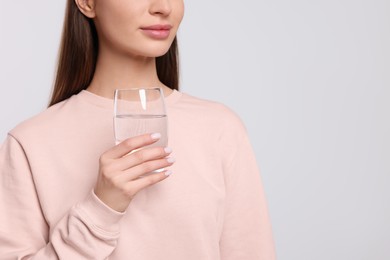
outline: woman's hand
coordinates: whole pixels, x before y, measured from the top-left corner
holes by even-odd
[[[127,139],[101,155],[100,160],[99,177],[94,191],[98,198],[108,206],[114,210],[121,212],[125,211],[133,198],[140,190],[163,180],[167,178],[171,172],[165,170],[161,172],[152,174],[139,178],[138,177],[147,173],[170,166],[174,163],[174,158],[166,158],[172,151],[168,148],[161,147],[145,148],[137,151],[130,154],[129,153],[135,150],[151,144],[157,141],[162,136],[159,134],[147,134]]]

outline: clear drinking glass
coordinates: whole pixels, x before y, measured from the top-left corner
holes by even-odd
[[[166,147],[168,143],[167,115],[163,92],[161,88],[138,88],[134,89],[119,89],[115,90],[114,105],[114,122],[115,142],[118,144],[128,138],[144,134],[161,133],[161,138],[157,142],[146,147],[153,147],[157,146]]]

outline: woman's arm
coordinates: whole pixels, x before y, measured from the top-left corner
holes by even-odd
[[[225,132],[220,141],[224,150],[223,164],[225,177],[226,199],[223,229],[220,239],[220,248],[221,260],[275,260],[275,253],[271,225],[268,212],[266,200],[258,168],[253,151],[247,136],[246,130],[238,118],[234,117],[230,119]]]
[[[10,135],[0,150],[0,259],[105,259],[112,253],[116,246],[120,230],[120,220],[129,204],[138,191],[165,179],[169,176],[165,171],[141,178],[139,176],[154,170],[168,167],[174,163],[165,157],[172,152],[161,147],[144,148],[128,156],[130,152],[156,142],[159,136],[146,134],[141,136],[130,138],[104,153],[100,158],[99,175],[95,191],[91,191],[85,199],[71,208],[54,227],[50,230],[40,206],[39,196],[53,196],[53,194],[45,194],[45,190],[40,190],[38,195],[28,160],[22,147],[18,141]],[[46,160],[51,158],[41,158]],[[70,192],[73,187],[69,187]]]
[[[8,136],[5,142],[0,149],[0,259],[103,259],[109,256],[115,248],[119,233],[119,222],[123,214],[114,211],[106,206],[92,193],[83,201],[71,208],[51,231],[45,220],[35,188],[33,179],[28,162],[22,147],[12,136]]]

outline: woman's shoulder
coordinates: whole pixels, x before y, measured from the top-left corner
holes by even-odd
[[[205,117],[210,116],[220,118],[220,119],[235,120],[241,121],[241,120],[237,113],[227,105],[221,102],[207,99],[193,96],[189,94],[183,93],[179,103],[180,108],[192,111],[201,115]]]
[[[8,134],[18,140],[25,138],[31,138],[38,137],[45,134],[45,132],[50,131],[54,131],[58,127],[60,127],[59,123],[65,121],[64,117],[67,113],[69,107],[69,103],[73,102],[73,96],[67,99],[54,105],[49,107],[37,114],[21,122],[12,129]]]
[[[179,113],[183,113],[183,115],[188,116],[193,118],[195,117],[199,120],[206,121],[215,127],[220,126],[218,127],[233,129],[238,129],[246,130],[242,120],[238,114],[232,108],[225,104],[221,102],[198,97],[189,94],[183,93],[180,102],[176,102],[176,107]]]

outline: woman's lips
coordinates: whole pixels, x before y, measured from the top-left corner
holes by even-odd
[[[151,26],[143,27],[140,29],[144,32],[143,33],[152,38],[157,39],[164,39],[168,38],[170,34],[170,29],[171,31],[172,27],[171,25],[153,25]]]

